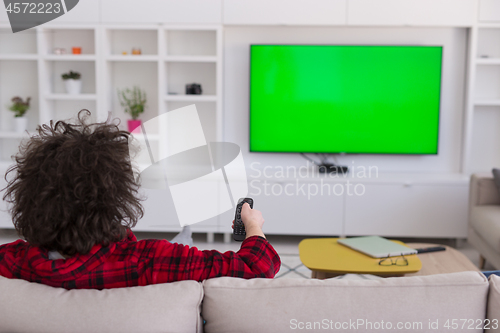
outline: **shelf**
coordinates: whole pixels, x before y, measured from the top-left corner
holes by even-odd
[[[17,95],[25,100],[29,97],[31,98],[30,107],[26,115],[28,119],[28,128],[34,128],[39,122],[40,98],[38,86],[38,61],[0,61],[0,121],[3,132],[14,132],[14,113],[7,108],[12,104],[11,99]],[[0,159],[7,158],[9,154],[10,144],[9,145],[0,147]],[[17,132],[0,137],[20,138]]]
[[[44,61],[45,60],[56,61],[95,61],[97,56],[93,55],[74,55],[70,54],[62,55],[58,55],[50,54],[52,55],[47,55],[43,56]]]
[[[185,30],[177,29],[171,30],[169,29],[165,31],[166,43],[167,48],[166,49],[168,56],[200,56],[204,57],[209,56],[217,56],[217,32],[214,30]]]
[[[148,141],[159,141],[160,138],[158,134],[146,134]],[[139,140],[145,140],[145,138],[144,134],[133,134],[133,137]]]
[[[151,119],[168,111],[196,103],[200,120],[204,127],[205,136],[214,141],[222,136],[220,120],[222,93],[221,87],[222,67],[221,29],[217,26],[149,25],[47,25],[29,31],[12,34],[7,24],[0,28],[0,97],[2,132],[0,129],[0,166],[6,167],[13,164],[9,159],[18,150],[18,144],[35,132],[21,133],[12,132],[15,127],[9,123],[12,116],[7,107],[12,96],[31,97],[31,110],[28,116],[28,127],[54,120],[74,118],[81,109],[92,110],[92,121],[107,118],[109,109],[113,111],[113,116],[122,120],[120,128],[126,129],[126,120],[131,117],[123,111],[116,91],[137,86],[146,92],[148,100],[145,112],[142,116],[144,120]],[[66,94],[66,87],[60,75],[71,70],[82,74],[82,93],[77,95]],[[148,134],[133,136],[142,142],[147,139],[152,150],[159,151],[165,143],[157,132]],[[204,95],[185,95],[185,84],[198,83],[202,85]],[[82,54],[72,54],[71,48],[77,46],[82,48]],[[140,48],[142,55],[130,54],[133,48]],[[65,54],[55,54],[59,49],[65,49]],[[179,95],[167,95],[168,91]]]
[[[159,54],[158,43],[158,32],[157,27],[153,28],[149,27],[140,28],[136,29],[128,26],[114,29],[116,28],[107,28],[104,35],[105,47],[104,54],[113,57],[122,55],[123,52],[127,52],[129,56],[133,56],[131,53],[134,48],[138,48],[142,51],[142,55],[134,55],[137,57],[156,56]]]
[[[500,28],[500,24],[498,23],[479,23],[478,26],[480,28],[490,28],[494,29],[496,28]]]
[[[6,171],[8,168],[14,164],[14,162],[9,160],[0,160],[0,170]],[[4,173],[3,171],[2,174]]]
[[[38,49],[43,55],[59,57],[94,57],[96,56],[96,27],[73,27],[71,30],[64,27],[55,27],[55,26],[48,28],[45,26],[39,29]],[[72,47],[80,47],[81,54],[72,54]],[[54,53],[56,49],[62,49],[68,53],[62,54],[56,54]],[[67,60],[72,60],[71,58]]]
[[[171,62],[213,62],[213,63],[217,62],[217,57],[215,56],[167,56],[164,61]]]
[[[156,55],[111,55],[106,57],[106,60],[111,61],[123,61],[130,62],[128,61],[147,62],[151,62],[158,61],[159,57]]]
[[[500,65],[500,58],[477,58],[476,60],[476,64],[483,65]]]
[[[475,63],[488,64],[499,64],[500,62],[495,62],[500,60],[500,43],[497,41],[500,41],[500,25],[495,26],[490,26],[489,29],[483,29],[481,26],[478,30],[477,39],[477,49],[476,54],[477,60],[485,60],[483,61]]]
[[[500,99],[496,100],[478,100],[474,102],[474,105],[479,106],[500,106]]]
[[[94,100],[98,99],[96,94],[77,94],[73,95],[67,94],[48,94],[44,96],[46,97],[45,98],[49,100]]]
[[[38,59],[38,55],[36,54],[0,54],[0,60],[10,60],[14,61],[23,60],[36,60]]]
[[[8,131],[6,132],[0,131],[0,138],[9,139],[20,139],[29,137],[29,135],[25,132],[12,132]]]
[[[203,95],[212,96],[217,95],[217,82],[216,78],[217,72],[217,63],[213,62],[166,62],[165,67],[165,72],[167,85],[166,93],[170,94],[172,93],[176,93],[182,96],[185,92],[186,84],[196,83],[201,85]],[[203,99],[204,97],[189,95],[195,98]],[[178,97],[185,101],[185,97]],[[191,101],[193,99],[189,97]]]
[[[4,26],[6,27],[0,27],[0,54],[5,55],[14,55],[25,54],[36,55],[38,51],[37,50],[37,34],[35,29],[31,29],[19,32],[14,34],[10,27]]]
[[[81,93],[84,95],[92,94],[96,94],[96,67],[98,67],[98,62],[94,61],[47,61],[41,63],[42,71],[48,74],[50,79],[45,81],[45,85],[41,91],[42,95],[41,98],[47,98],[47,95],[56,95],[53,97],[47,99],[55,99],[76,100],[89,99],[84,97],[75,98],[78,96],[70,97],[68,96],[64,80],[62,79],[62,75],[71,71],[81,73],[82,89]],[[97,97],[92,99],[97,100]]]
[[[217,100],[217,96],[215,95],[182,95],[178,94],[180,95],[166,95],[165,98],[166,101],[180,101],[205,102],[216,102]]]

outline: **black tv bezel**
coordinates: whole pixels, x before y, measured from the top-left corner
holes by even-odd
[[[403,45],[387,44],[290,44],[261,43],[257,44],[249,44],[249,48],[248,52],[249,56],[249,72],[248,102],[249,106],[248,113],[248,139],[249,153],[265,153],[294,154],[332,154],[355,155],[396,155],[419,156],[437,156],[439,153],[439,147],[441,131],[440,129],[441,123],[441,102],[443,74],[443,61],[444,45],[423,45],[407,44]],[[309,151],[260,151],[251,149],[251,101],[252,79],[251,73],[252,59],[252,46],[364,46],[369,47],[373,46],[400,47],[437,47],[441,49],[440,79],[439,90],[439,100],[437,116],[438,117],[437,136],[437,148],[435,153],[400,153],[382,152],[378,153],[374,152],[351,152],[333,151],[329,152]]]

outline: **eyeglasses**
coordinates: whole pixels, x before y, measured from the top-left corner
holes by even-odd
[[[404,256],[403,254],[400,255],[402,256],[394,259],[390,257],[383,258],[379,261],[379,265],[384,266],[390,266],[394,265],[399,266],[407,266],[409,265],[408,261]]]

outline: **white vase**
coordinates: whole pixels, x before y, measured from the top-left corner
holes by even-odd
[[[81,80],[70,79],[66,79],[65,82],[66,90],[68,94],[73,95],[80,94],[82,89],[82,84]]]
[[[28,119],[25,117],[15,117],[14,120],[14,127],[16,132],[21,133],[25,131],[26,131],[27,127]]]

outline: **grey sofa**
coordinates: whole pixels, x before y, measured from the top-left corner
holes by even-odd
[[[481,256],[480,261],[480,266],[484,266],[485,259],[497,269],[500,269],[500,195],[491,174],[475,174],[471,176],[470,189],[469,210],[468,242],[474,246],[479,252]]]
[[[463,327],[460,319],[474,320],[474,328],[486,318],[500,318],[500,278],[491,275],[489,282],[480,272],[463,272],[419,277],[404,277],[367,280],[329,279],[325,280],[269,279],[246,280],[234,278],[219,278],[208,280],[203,283],[188,281],[148,286],[106,290],[65,290],[19,280],[0,278],[0,332],[204,332],[239,332],[340,331],[365,332],[400,331],[401,324],[409,332],[434,332],[451,331],[443,325],[452,325],[453,318],[460,326],[452,332],[481,332],[481,329],[470,329],[469,323]]]

